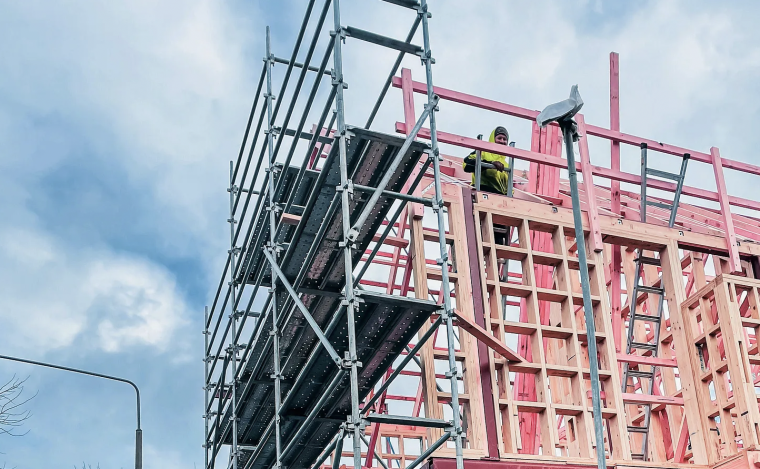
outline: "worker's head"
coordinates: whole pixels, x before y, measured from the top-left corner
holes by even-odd
[[[509,135],[505,127],[501,126],[497,126],[494,132],[494,142],[498,144],[508,145],[509,141]]]

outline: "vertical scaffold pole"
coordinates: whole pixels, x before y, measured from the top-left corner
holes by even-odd
[[[346,309],[349,348],[345,365],[350,368],[351,415],[347,423],[347,428],[353,439],[353,456],[355,468],[360,468],[362,464],[361,457],[361,426],[358,384],[358,361],[355,324],[355,314],[357,306],[354,290],[352,250],[349,235],[351,227],[349,202],[353,195],[353,186],[348,177],[346,132],[344,98],[344,83],[342,65],[342,45],[345,35],[341,27],[340,8],[340,0],[333,0],[334,30],[330,33],[335,35],[333,57],[334,61],[333,78],[333,84],[336,88],[337,133],[338,139],[341,185],[338,189],[341,193],[343,240],[340,246],[343,250],[344,255],[345,287],[344,292],[343,305]],[[340,454],[336,454],[336,458],[340,458]]]
[[[232,444],[231,459],[233,469],[237,469],[238,465],[238,455],[237,402],[237,369],[238,347],[236,342],[237,328],[237,313],[234,307],[234,301],[230,301],[231,340],[230,345],[227,351],[227,356],[231,364],[230,371],[231,369],[232,380],[230,384],[232,395],[232,411],[231,415],[232,423]],[[233,162],[230,160],[230,213],[228,221],[230,225],[230,253],[229,287],[231,290],[231,298],[236,298],[236,285],[234,274],[236,267],[236,258],[238,251],[234,245],[235,227],[237,222],[234,217],[234,205],[235,199],[238,189],[234,184],[234,173]],[[220,391],[224,394],[224,388]]]
[[[436,124],[437,99],[433,91],[432,66],[433,61],[430,45],[429,26],[428,21],[431,15],[428,11],[427,0],[421,0],[420,7],[418,13],[422,19],[424,51],[422,59],[426,72],[427,96],[427,105],[429,112],[430,135],[434,174],[435,198],[432,205],[433,210],[437,215],[440,257],[437,261],[441,268],[441,278],[443,293],[443,318],[446,322],[448,350],[449,371],[445,374],[450,378],[451,394],[451,401],[454,429],[452,436],[455,442],[455,449],[457,469],[464,469],[463,463],[462,440],[463,434],[459,403],[458,384],[458,369],[455,357],[455,339],[448,268],[450,264],[445,234],[444,204],[441,180],[440,162],[442,158],[438,148]]]
[[[266,102],[268,115],[267,140],[269,163],[267,170],[268,176],[268,196],[269,228],[270,240],[265,249],[269,251],[274,259],[277,260],[279,250],[275,240],[277,223],[276,216],[277,211],[275,205],[274,197],[276,172],[273,149],[272,98],[271,70],[274,63],[274,57],[271,52],[270,29],[266,26],[266,77],[267,83]],[[275,469],[280,469],[282,465],[281,456],[282,452],[281,441],[281,419],[280,415],[281,399],[280,335],[278,324],[278,316],[276,286],[277,278],[272,268],[271,275],[271,287],[268,292],[271,296],[272,314],[273,362],[274,373],[272,377],[274,381],[275,427],[275,442],[276,456]]]
[[[204,441],[203,448],[204,446],[205,463],[204,468],[209,469],[209,443],[208,439],[209,431],[209,416],[207,412],[209,401],[209,384],[210,380],[209,373],[209,361],[205,354],[208,349],[209,343],[208,319],[209,313],[207,305],[204,310],[204,328],[203,332],[204,338],[204,400],[204,427],[205,425]]]

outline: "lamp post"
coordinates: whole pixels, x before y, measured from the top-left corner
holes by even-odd
[[[0,355],[0,359],[2,359],[40,366],[62,370],[102,378],[127,383],[133,387],[136,393],[137,413],[137,426],[135,440],[135,469],[142,469],[142,431],[140,425],[140,396],[138,387],[132,381],[125,379],[98,373],[57,365],[9,356]]]

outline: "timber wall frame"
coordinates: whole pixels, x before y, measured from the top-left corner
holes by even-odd
[[[205,431],[206,468],[214,468],[223,446],[230,446],[229,459],[215,467],[246,467],[260,448],[238,442],[240,379],[261,320],[271,316],[274,348],[279,349],[278,319],[290,308],[308,308],[298,299],[305,291],[283,277],[274,279],[282,246],[276,235],[288,226],[298,226],[304,214],[275,176],[289,171],[296,151],[303,156],[300,177],[316,177],[331,150],[345,155],[347,130],[343,112],[342,39],[349,37],[399,50],[398,58],[364,127],[369,130],[390,86],[402,89],[404,120],[394,125],[406,141],[431,141],[429,155],[438,155],[437,142],[500,154],[531,163],[529,172],[516,172],[514,198],[473,191],[458,157],[422,158],[399,193],[352,184],[343,164],[341,210],[349,217],[349,201],[361,192],[398,200],[357,264],[350,259],[356,222],[343,224],[343,247],[350,276],[341,296],[351,309],[359,289],[435,302],[440,306],[363,402],[352,388],[353,412],[337,434],[323,435],[329,442],[312,466],[410,468],[423,462],[440,469],[477,465],[594,467],[596,450],[604,450],[610,465],[649,467],[750,467],[759,460],[760,416],[755,388],[760,380],[760,354],[757,341],[760,298],[760,220],[731,213],[731,206],[760,211],[760,203],[727,194],[724,168],[760,176],[760,167],[721,157],[719,150],[693,151],[620,132],[617,53],[610,54],[610,130],[589,124],[579,115],[578,169],[583,175],[581,194],[598,353],[605,440],[594,442],[587,345],[569,190],[559,171],[567,167],[558,126],[534,127],[529,151],[436,130],[434,113],[450,101],[533,121],[538,112],[432,85],[426,1],[389,1],[418,13],[405,42],[341,25],[338,0],[324,0],[306,60],[295,62],[316,1],[310,0],[291,59],[276,58],[268,48],[239,156],[230,168],[230,246],[224,272],[205,322]],[[641,184],[640,176],[620,171],[620,146],[644,144],[651,150],[713,165],[717,191],[685,186],[684,195],[719,203],[721,211],[681,202],[674,228],[667,228],[667,213],[650,207],[644,224],[639,221],[639,192],[621,190],[620,183]],[[645,293],[631,303],[635,248],[660,259],[661,266],[645,266],[643,276],[646,285],[664,287],[667,306],[655,359],[644,354],[624,355],[630,310],[646,313],[656,307]],[[241,279],[251,240],[258,235],[257,219],[265,220],[270,229],[260,248],[273,268],[252,285]],[[624,361],[633,369],[657,365],[654,396],[643,393],[641,380],[632,382],[633,392],[622,392],[620,369]],[[640,446],[642,435],[630,434],[626,427],[642,418],[645,404],[652,407],[648,461],[633,461],[630,448]],[[591,164],[587,137],[609,139],[612,157],[610,169]],[[273,94],[272,68],[278,62],[288,66],[279,94],[283,95],[294,69],[299,76],[290,102]],[[309,63],[331,6],[335,29],[319,67]],[[330,91],[317,123],[304,133],[308,112],[324,78],[331,78]],[[419,54],[426,69],[426,83],[415,82],[407,68],[396,76],[404,54]],[[273,387],[274,409],[281,409],[285,382],[276,357],[271,381],[256,385]],[[277,458],[274,467],[281,468],[280,455],[297,442],[279,440],[282,421],[314,417],[285,415],[274,420]],[[341,364],[354,383],[361,366],[352,349]],[[298,97],[306,98],[306,109],[295,129],[288,126]],[[676,184],[650,178],[647,186],[672,193]],[[422,114],[415,112],[413,93],[423,93],[429,98]],[[633,336],[651,341],[652,328],[640,325]],[[300,92],[309,71],[316,77],[308,94]],[[423,25],[423,47],[411,44],[419,25]],[[285,157],[278,152],[288,136],[292,143]],[[288,103],[285,118],[276,122],[281,103]],[[609,188],[594,184],[594,177],[610,180]],[[328,338],[319,338],[326,350],[332,350]],[[297,148],[300,140],[308,142],[306,153]]]

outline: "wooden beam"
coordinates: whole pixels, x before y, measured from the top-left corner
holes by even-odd
[[[679,365],[679,375],[684,403],[684,412],[688,428],[691,432],[689,436],[691,442],[694,464],[714,464],[718,458],[713,448],[708,449],[708,434],[710,430],[709,419],[707,415],[709,402],[701,402],[697,387],[701,368],[698,357],[691,351],[693,344],[688,330],[690,326],[688,319],[681,306],[686,300],[686,296],[683,286],[683,274],[677,241],[670,241],[666,248],[660,251],[663,284],[665,288],[671,323],[671,333],[676,344],[675,355]]]
[[[635,136],[597,126],[587,125],[587,132],[591,135],[638,147],[643,143],[647,143],[649,150],[680,156],[689,153],[694,160],[705,163],[711,164],[711,155],[706,153]],[[435,86],[432,91],[442,99],[460,103],[529,120],[534,120],[540,112],[528,109]],[[760,166],[750,164],[738,161],[725,159],[723,163],[724,167],[755,175],[760,175]],[[414,92],[423,94],[427,94],[427,87],[425,83],[415,81],[412,83]],[[393,87],[401,87],[401,78],[393,77]]]
[[[669,367],[674,368],[678,367],[678,362],[674,359],[661,358],[636,355],[617,354],[617,358],[618,362],[623,362],[638,365],[645,365],[663,367]]]
[[[475,149],[512,157],[521,160],[563,168],[567,168],[567,163],[564,158],[554,157],[521,149],[475,139],[445,132],[437,131],[438,142],[445,143],[469,149]],[[641,176],[598,166],[591,165],[591,173],[603,178],[637,185],[641,185]],[[712,201],[719,201],[719,194],[716,192],[684,185],[682,189],[682,194]],[[728,203],[737,206],[754,210],[760,211],[760,202],[733,196],[727,196]],[[649,187],[675,193],[676,183],[651,178],[647,182]],[[396,122],[396,132],[404,134],[408,131],[406,124],[402,122]],[[430,139],[429,129],[422,127],[417,135],[421,138]],[[591,135],[590,126],[587,126],[587,133]],[[580,162],[575,165],[580,169]]]
[[[731,213],[727,190],[723,172],[722,158],[717,147],[711,147],[712,164],[715,176],[720,206],[723,218],[728,252],[729,266],[732,273],[742,273],[741,265],[739,253],[737,247],[737,243],[733,220]]]
[[[648,405],[684,405],[684,399],[679,397],[661,396],[646,394],[622,393],[623,402],[627,404]]]
[[[581,163],[581,170],[583,177],[583,184],[586,195],[587,212],[592,240],[592,246],[595,252],[603,252],[603,244],[599,224],[599,217],[593,181],[593,175],[591,167],[588,143],[586,133],[586,128],[584,118],[582,114],[577,114],[576,119],[580,136],[578,143]]]
[[[455,308],[454,315],[457,320],[457,325],[463,329],[511,362],[520,363],[524,362],[522,357],[491,334],[477,324],[462,315]]]

